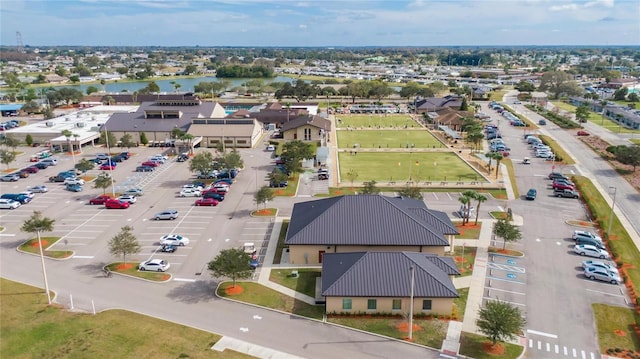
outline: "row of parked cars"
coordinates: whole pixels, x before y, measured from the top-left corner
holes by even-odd
[[[15,120],[7,120],[9,121],[1,122],[0,123],[0,131],[5,131],[14,128],[19,127],[19,121]]]
[[[531,134],[525,134],[524,138],[526,142],[530,147],[532,151],[532,155],[538,158],[549,159],[555,159],[555,155],[549,146],[544,144],[541,139]]]
[[[613,263],[609,262],[611,257],[604,244],[601,237],[588,231],[579,230],[575,230],[572,235],[572,239],[575,241],[574,252],[579,255],[597,258],[600,260],[587,260],[582,262],[583,273],[586,278],[593,280],[598,280],[608,282],[612,284],[617,284],[622,282],[619,272]]]

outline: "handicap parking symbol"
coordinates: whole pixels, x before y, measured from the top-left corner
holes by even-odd
[[[516,274],[510,273],[508,273],[506,274],[507,278],[514,279],[517,277]]]
[[[511,259],[509,259],[505,262],[507,262],[507,264],[515,265],[516,263],[516,261]]]

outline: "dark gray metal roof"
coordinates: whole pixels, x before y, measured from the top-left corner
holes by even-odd
[[[459,231],[452,222],[449,218],[445,212],[438,211],[430,209],[414,208],[410,209],[416,216],[421,218],[430,225],[438,230],[444,234],[449,235],[460,235]]]
[[[322,296],[351,297],[409,297],[411,289],[411,274],[410,267],[414,268],[414,297],[443,298],[455,298],[459,296],[449,274],[459,274],[452,261],[434,255],[412,252],[358,252],[356,253],[327,253],[323,256],[322,279]]]
[[[379,195],[348,195],[329,198],[294,204],[292,215],[285,242],[288,246],[293,244],[322,245],[360,245],[379,246],[383,245],[394,246],[412,245],[417,246],[449,246],[448,242],[444,236],[443,231],[433,226],[421,216],[417,215],[415,209],[429,211],[423,201],[413,199],[388,197]]]
[[[119,132],[138,132],[142,131],[153,132],[171,132],[175,127],[185,130],[190,126],[191,119],[201,117],[208,118],[212,115],[217,103],[211,102],[206,102],[196,106],[160,106],[153,102],[148,103],[143,103],[135,113],[114,113],[108,120],[106,125],[108,131]],[[164,110],[171,111],[180,111],[182,115],[178,118],[145,118],[145,110]]]

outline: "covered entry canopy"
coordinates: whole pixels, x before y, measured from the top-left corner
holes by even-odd
[[[457,139],[462,139],[462,135],[461,137],[457,132],[444,125],[440,125],[439,127],[438,125],[439,130],[440,130],[446,133],[446,135],[454,139],[459,140]]]

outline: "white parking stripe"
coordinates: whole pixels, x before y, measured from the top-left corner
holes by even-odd
[[[550,350],[550,343],[547,342],[546,345],[546,351],[549,352]]]
[[[581,353],[582,359],[586,359],[586,354],[584,350],[582,350]]]
[[[533,340],[531,339],[529,339],[529,348],[532,348],[533,346]]]
[[[555,353],[558,354],[559,352],[559,345],[555,344],[554,349]]]
[[[573,348],[572,351],[573,357],[577,357],[577,352],[575,348]]]
[[[563,352],[566,357],[568,354],[568,348],[565,346],[563,346]]]

